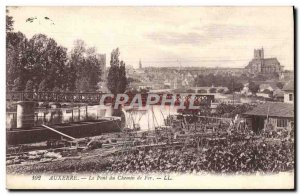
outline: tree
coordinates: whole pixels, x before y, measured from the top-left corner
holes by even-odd
[[[67,74],[66,67],[67,57],[66,53],[67,49],[57,45],[54,39],[49,38],[45,35],[41,34],[34,35],[31,39],[28,40],[25,35],[19,32],[10,32],[7,36],[7,51],[6,56],[7,60],[6,64],[7,76],[7,85],[12,85],[15,79],[19,78],[20,82],[20,89],[23,90],[25,89],[25,85],[28,80],[32,80],[34,88],[39,88],[37,87],[45,78],[46,88],[52,90],[56,86],[60,88],[65,89],[66,87],[66,83],[65,79]]]
[[[194,86],[201,87],[206,86],[206,82],[203,76],[204,75],[199,75],[195,78],[194,85]]]
[[[244,86],[242,83],[237,82],[237,83],[234,84],[234,91],[238,92],[242,90]]]
[[[246,79],[242,77],[240,77],[234,76],[230,74],[221,75],[221,74],[216,75],[212,74],[208,74],[210,75],[199,75],[195,78],[194,82],[194,86],[201,87],[209,87],[213,86],[218,87],[218,86],[227,87],[229,91],[230,92],[239,91],[243,88],[243,84],[240,82]]]
[[[229,104],[222,103],[218,105],[216,109],[216,114],[219,116],[221,116],[225,114],[225,113],[229,113],[233,112],[234,108],[234,106],[230,104]]]
[[[123,93],[126,91],[127,85],[127,80],[125,68],[125,64],[122,60],[120,63],[119,57],[120,53],[118,48],[117,48],[113,50],[111,54],[110,66],[111,66],[108,73],[107,82],[107,86],[109,90],[113,93],[115,97],[119,93]],[[121,116],[121,112],[120,108],[118,109],[113,111],[113,115],[117,116]],[[116,102],[113,102],[113,106],[114,104]]]
[[[258,85],[255,83],[251,81],[250,83],[249,81],[249,90],[253,93],[251,94],[256,94],[257,93],[259,89],[259,85]]]
[[[90,88],[89,81],[90,80],[86,77],[83,77],[76,81],[76,90],[79,92],[88,92]]]
[[[20,32],[14,33],[16,32],[9,32],[8,34],[7,32],[6,43],[6,79],[7,85],[13,85],[15,80],[17,79],[19,80],[19,84],[18,88],[22,91],[25,87],[26,82],[29,78],[25,76],[29,73],[26,69],[26,65],[28,64],[28,58],[26,57],[27,45],[28,41],[24,34]]]
[[[278,82],[277,81],[276,86],[280,89],[282,89],[284,85],[282,84],[284,83]]]
[[[54,89],[76,91],[76,86],[79,87],[79,91],[96,91],[98,88],[98,84],[101,80],[101,68],[100,64],[105,62],[96,51],[95,47],[86,49],[85,43],[81,40],[77,40],[69,56],[67,56],[67,49],[57,44],[55,40],[43,34],[37,34],[28,40],[22,32],[12,32],[13,28],[13,18],[7,15],[6,32],[6,86],[8,90],[16,90],[21,91],[26,89],[27,80],[31,80],[32,85],[32,89],[40,91],[48,90],[53,91]],[[85,82],[81,85],[77,83],[81,81]],[[122,83],[121,85],[126,85],[126,83]]]
[[[84,91],[96,91],[98,88],[98,84],[101,80],[101,74],[102,72],[100,64],[105,63],[97,52],[94,47],[87,48],[85,43],[81,40],[76,40],[74,43],[74,47],[71,52],[70,60],[68,64],[68,83],[67,87],[71,90]],[[82,86],[79,82],[85,82]],[[83,88],[84,85],[87,88]]]
[[[111,54],[111,58],[110,63],[111,66],[108,73],[107,82],[107,86],[108,88],[111,92],[112,93],[116,95],[118,93],[119,79],[119,57],[120,53],[118,48],[114,50],[113,50]]]
[[[38,87],[38,91],[40,92],[44,92],[47,91],[46,82],[46,81],[44,78],[40,83]]]
[[[125,64],[122,60],[120,63],[119,72],[119,80],[120,80],[118,89],[118,93],[123,93],[125,92],[128,85],[126,74],[126,71]]]
[[[16,78],[14,81],[13,88],[12,86],[12,91],[21,91],[22,90],[20,78]]]
[[[262,92],[266,94],[273,94],[273,92],[272,91],[268,89],[264,89]]]
[[[13,17],[8,15],[9,14],[9,10],[6,9],[6,32],[10,32],[13,30],[13,26],[14,20],[13,22]]]
[[[59,87],[55,86],[52,91],[56,93],[59,93],[61,91]]]
[[[110,91],[115,95],[119,93],[124,93],[127,87],[127,81],[125,68],[125,64],[122,60],[120,63],[119,58],[120,53],[118,48],[112,51],[111,56],[110,64],[111,66],[108,73],[107,82],[107,86]]]
[[[97,50],[93,47],[87,49],[86,54],[85,67],[85,71],[86,71],[84,76],[89,78],[89,90],[92,91],[96,91],[98,88],[98,84],[101,80],[101,74],[102,72],[100,64],[103,63],[101,57],[97,54]]]
[[[28,60],[27,64],[25,68],[28,72],[28,76],[36,78],[35,81],[37,85],[45,78],[47,83],[47,87],[51,90],[55,87],[59,88],[64,89],[66,88],[66,84],[65,80],[67,72],[65,70],[67,59],[67,49],[62,47],[58,45],[54,39],[50,38],[43,34],[37,34],[32,37],[29,41],[26,56]]]

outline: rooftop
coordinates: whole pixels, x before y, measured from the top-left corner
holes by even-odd
[[[294,118],[294,104],[291,104],[279,102],[266,102],[268,103],[260,104],[252,110],[245,113],[244,113],[245,115],[264,116],[279,117],[290,118]]]

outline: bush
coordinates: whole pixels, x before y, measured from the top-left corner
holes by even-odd
[[[32,80],[28,80],[26,84],[25,91],[28,92],[33,92],[34,86],[34,84]]]

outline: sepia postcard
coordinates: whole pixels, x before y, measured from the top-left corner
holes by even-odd
[[[60,189],[135,190],[139,189],[158,190],[194,189],[201,190],[251,190],[255,189],[264,190],[295,190],[295,117],[294,10],[293,6],[277,7],[187,7],[176,6],[162,7],[56,7],[8,6],[6,10],[6,187],[11,190],[22,189]]]

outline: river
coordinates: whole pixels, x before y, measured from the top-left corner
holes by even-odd
[[[90,119],[93,120],[102,118],[112,116],[112,108],[109,106],[104,106],[96,105],[94,106],[84,106],[68,108],[53,108],[49,109],[43,108],[37,108],[35,111],[35,125],[47,124],[49,125],[53,124],[74,122],[83,121]],[[177,113],[177,108],[175,107],[154,105],[149,107],[137,108],[131,109],[123,108],[125,115],[126,122],[126,126],[132,128],[134,123],[137,127],[138,125],[143,130],[152,130],[158,126],[164,125],[164,119],[169,115]],[[6,112],[6,129],[16,128],[16,120],[17,122],[16,112]]]

